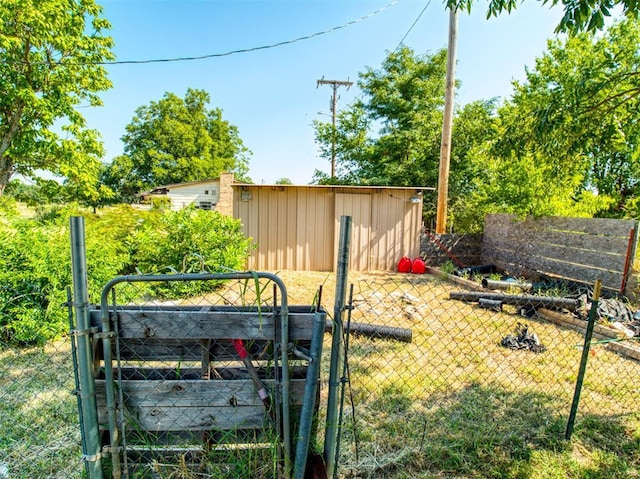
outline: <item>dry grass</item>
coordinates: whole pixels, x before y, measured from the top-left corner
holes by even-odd
[[[590,358],[573,441],[565,442],[563,437],[579,364],[582,335],[538,318],[522,318],[513,306],[497,312],[449,299],[449,293],[460,288],[431,276],[350,273],[348,283],[354,283],[352,321],[412,329],[412,343],[358,336],[350,337],[349,366],[355,413],[353,417],[347,396],[339,470],[347,477],[414,478],[456,477],[581,478],[632,478],[640,475],[640,391],[639,387],[640,363],[609,351],[603,346],[596,346]],[[14,477],[80,477],[81,471],[77,461],[78,435],[74,420],[75,399],[67,393],[73,387],[67,342],[52,344],[44,350],[4,350],[0,355],[0,461],[11,465]],[[289,305],[313,305],[319,284],[323,286],[322,304],[332,316],[336,286],[334,273],[278,272],[287,287]],[[500,339],[512,332],[519,321],[526,321],[548,348],[542,355],[500,347]],[[241,286],[217,295],[226,301],[254,301]],[[330,335],[326,335],[323,378],[327,378]],[[271,291],[260,292],[261,301],[271,302]],[[43,432],[34,435],[34,424]],[[48,471],[45,476],[33,471]]]
[[[602,346],[595,346],[590,356],[573,442],[567,443],[563,438],[581,356],[582,335],[542,319],[521,317],[515,307],[505,306],[501,313],[479,308],[475,305],[449,299],[449,293],[460,288],[429,276],[386,274],[351,274],[348,281],[355,285],[353,321],[412,329],[413,339],[410,344],[389,340],[351,337],[349,360],[355,407],[355,421],[346,420],[341,460],[353,477],[586,477],[637,477],[640,466],[640,425],[638,405],[640,398],[640,363],[609,351]],[[524,350],[514,351],[500,346],[500,339],[513,332],[517,322],[527,322],[548,349],[541,355]],[[333,304],[333,277],[284,272],[282,276],[287,284],[300,284],[294,294],[312,297],[313,283],[325,282],[325,305]]]

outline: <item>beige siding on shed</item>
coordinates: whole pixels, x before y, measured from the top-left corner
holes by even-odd
[[[390,270],[395,269],[399,258],[406,256],[413,258],[418,257],[420,249],[419,239],[422,225],[422,203],[411,203],[412,190],[384,190],[373,196],[371,229],[372,230],[370,260],[369,266],[370,270]]]
[[[351,216],[352,220],[351,233],[350,254],[349,269],[359,271],[368,271],[370,267],[369,263],[370,249],[371,215],[371,194],[342,194],[340,193],[336,195],[336,210],[334,227],[335,237],[334,264],[337,264],[337,258],[340,233],[340,226],[341,216]]]
[[[405,255],[412,257],[418,256],[420,243],[422,203],[411,203],[410,199],[415,190],[408,189],[358,188],[277,185],[273,186],[257,185],[234,185],[234,216],[242,221],[245,234],[253,239],[257,246],[251,255],[247,267],[255,270],[274,271],[287,269],[305,271],[332,271],[336,268],[340,220],[341,215],[352,216],[352,228],[350,268],[357,271],[382,270],[393,270],[399,258]]]
[[[298,233],[297,251],[295,269],[305,271],[332,271],[334,267],[333,256],[334,247],[333,242],[333,231],[332,227],[334,215],[334,193],[308,188],[298,188],[298,212],[296,226]]]

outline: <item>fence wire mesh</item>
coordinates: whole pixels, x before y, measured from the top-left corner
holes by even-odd
[[[78,424],[77,400],[74,394],[75,388],[70,342],[66,339],[49,343],[43,347],[22,348],[0,343],[0,477],[15,479],[42,478],[83,478],[82,450],[80,444],[80,430]]]
[[[480,277],[469,283],[447,281],[436,275],[349,273],[348,283],[354,285],[353,300],[343,319],[350,322],[344,412],[340,438],[338,474],[343,477],[533,477],[522,471],[535,459],[567,448],[563,439],[582,355],[587,304],[573,312],[532,301],[510,305],[510,297],[530,294],[518,288],[495,293],[507,296],[492,303],[452,299],[452,295],[480,286]],[[161,285],[157,288],[178,288],[176,300],[156,300],[169,293],[142,283],[117,285],[115,309],[135,319],[129,334],[118,324],[121,340],[114,348],[115,365],[124,378],[170,379],[163,389],[159,380],[147,391],[128,385],[118,389],[124,403],[135,406],[119,419],[125,425],[123,439],[129,449],[132,474],[150,477],[276,477],[279,473],[278,443],[269,426],[269,413],[255,395],[232,389],[223,394],[180,388],[192,379],[233,377],[252,382],[231,340],[242,335],[260,378],[271,388],[275,372],[273,350],[266,339],[255,339],[255,323],[245,322],[241,313],[260,304],[260,329],[273,328],[270,311],[283,300],[272,285],[245,279],[211,288],[206,284]],[[66,338],[35,349],[0,345],[0,478],[84,478],[70,339]],[[631,430],[638,434],[640,353],[636,345],[637,331],[632,308],[625,314],[619,303],[611,302],[602,310],[588,359],[576,426],[604,420],[610,427],[594,429],[592,441],[599,441],[598,433],[623,442]],[[314,305],[318,286],[324,285],[322,306],[332,312],[335,275],[331,273],[281,272],[290,305]],[[318,416],[318,443],[322,443],[331,339],[328,333],[324,339],[322,378]],[[223,310],[228,318],[219,322],[220,338],[203,337],[203,313]],[[543,297],[577,299],[579,291],[556,290],[537,293]],[[299,414],[300,384],[291,385],[292,418]],[[629,471],[638,471],[637,449],[630,448]],[[186,313],[182,321],[167,320],[166,312],[178,309]],[[267,445],[261,449],[232,446],[241,442]],[[305,359],[292,359],[292,379]],[[136,454],[152,460],[135,469]],[[185,449],[200,446],[198,457],[188,455]],[[149,322],[156,312],[164,328]],[[101,417],[102,429],[106,435],[106,418]],[[233,331],[224,330],[223,325],[235,324]]]
[[[492,291],[482,288],[482,276],[450,282],[435,275],[384,274],[354,277],[355,290],[351,322],[375,324],[379,334],[358,334],[355,327],[349,346],[348,356],[353,405],[349,419],[345,420],[341,449],[343,472],[360,477],[515,477],[534,452],[561,450],[581,359],[589,304],[584,291],[553,283],[533,294],[514,283],[508,290]],[[601,417],[622,437],[629,417],[638,433],[640,349],[635,346],[640,329],[626,303],[612,300],[601,301],[598,331],[592,342],[580,402],[578,422]],[[389,327],[410,330],[411,343],[402,335],[389,334]],[[629,453],[636,474],[639,462]],[[567,301],[576,305],[575,311],[566,310]],[[611,316],[613,309],[624,314]]]

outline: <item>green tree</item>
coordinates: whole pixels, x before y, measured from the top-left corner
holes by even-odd
[[[435,184],[437,178],[446,68],[446,50],[441,50],[432,55],[416,55],[408,46],[388,54],[379,70],[369,68],[359,75],[358,87],[363,91],[363,98],[338,114],[336,132],[336,179],[328,179],[316,174],[316,181],[341,183],[410,186]],[[334,135],[332,125],[315,121],[316,139],[322,156],[329,159]]]
[[[478,229],[481,225],[478,219],[488,212],[506,212],[519,214],[626,217],[637,217],[640,194],[640,116],[640,76],[636,68],[640,61],[640,26],[636,21],[627,20],[613,25],[602,35],[581,34],[562,40],[550,41],[546,52],[527,73],[526,81],[514,83],[514,94],[499,110],[493,125],[495,133],[476,145],[469,156],[470,190],[457,211],[465,229]]]
[[[19,174],[33,179],[42,169],[65,179],[76,188],[89,194],[96,184],[103,148],[96,131],[86,128],[86,121],[76,108],[81,103],[97,106],[101,104],[98,93],[111,87],[106,70],[99,63],[113,59],[111,48],[114,41],[103,33],[111,26],[101,15],[102,9],[92,0],[46,0],[35,2],[20,0],[3,0],[0,4],[0,196],[14,175]]]
[[[237,127],[222,119],[222,109],[206,109],[211,97],[204,90],[188,89],[184,99],[167,92],[162,99],[138,108],[123,137],[125,154],[114,159],[102,176],[103,182],[114,190],[124,199],[131,199],[134,194],[159,185],[185,182],[217,177],[222,171],[233,171],[239,180],[247,180],[249,150],[244,145],[238,134]]]
[[[627,17],[637,19],[640,8],[640,4],[635,0],[539,0],[544,5],[549,4],[553,6],[560,4],[564,7],[564,14],[557,27],[555,32],[564,32],[577,33],[585,31],[603,30],[605,17],[609,17],[611,10],[618,5]],[[505,11],[509,13],[517,7],[519,3],[517,0],[489,0],[488,4],[487,17],[497,16]],[[476,0],[446,0],[447,7],[470,11]]]

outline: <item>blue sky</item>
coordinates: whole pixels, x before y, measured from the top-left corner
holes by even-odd
[[[122,153],[121,137],[138,107],[160,99],[168,91],[182,97],[188,87],[206,90],[211,96],[211,107],[222,107],[224,118],[238,127],[240,136],[252,153],[249,175],[254,182],[270,184],[285,176],[297,184],[309,184],[315,169],[329,171],[330,163],[318,156],[311,124],[314,119],[330,121],[328,114],[332,89],[328,85],[315,88],[318,78],[357,81],[357,75],[368,67],[378,68],[387,53],[394,50],[409,31],[404,43],[419,53],[430,53],[447,46],[448,14],[441,0],[401,0],[373,16],[338,30],[284,46],[204,60],[136,65],[112,65],[108,68],[114,87],[103,95],[104,107],[82,109],[90,127],[100,131],[106,148],[105,162]],[[107,19],[111,22],[117,60],[144,60],[206,55],[273,44],[325,31],[363,17],[388,5],[392,0],[199,0],[99,0]],[[538,1],[526,0],[511,14],[485,19],[486,3],[478,2],[472,14],[460,13],[456,78],[462,83],[457,96],[458,106],[478,99],[509,98],[512,79],[524,79],[525,66],[533,66],[536,58],[542,55],[562,14],[560,9],[541,6]],[[340,88],[339,108],[347,105],[360,93],[355,85],[350,89]],[[426,5],[426,10],[410,32],[410,28]]]

